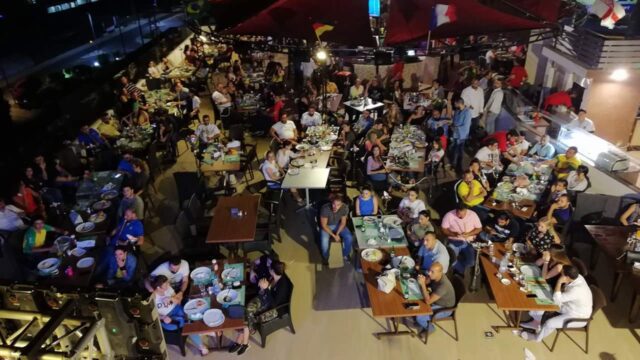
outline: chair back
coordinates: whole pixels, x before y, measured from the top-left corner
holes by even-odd
[[[453,188],[454,195],[456,203],[460,203],[461,200],[460,199],[458,195],[458,188],[462,182],[463,180],[461,179],[456,182]]]
[[[580,258],[574,257],[572,259],[571,257],[571,262],[577,269],[580,275],[584,277],[588,276],[589,272],[587,267],[583,261]]]
[[[190,199],[187,208],[187,214],[190,219],[188,219],[192,222],[196,222],[199,218],[200,219],[204,216],[204,212],[201,204],[199,199],[198,198],[197,194],[193,194]]]
[[[589,285],[593,298],[593,308],[591,318],[593,318],[598,311],[599,311],[607,305],[607,302],[606,297],[600,288],[594,285]]]
[[[451,282],[455,292],[455,297],[456,301],[455,303],[455,307],[457,307],[459,303],[466,293],[466,288],[463,279],[456,275],[454,275],[450,277]]]

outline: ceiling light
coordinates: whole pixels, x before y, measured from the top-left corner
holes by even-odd
[[[625,69],[617,69],[613,71],[613,72],[610,76],[611,79],[617,81],[623,81],[627,79],[630,75],[628,71]]]

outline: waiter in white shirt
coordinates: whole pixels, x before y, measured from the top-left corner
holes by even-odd
[[[474,78],[471,83],[471,85],[467,87],[462,91],[461,96],[467,106],[471,109],[472,119],[472,128],[477,128],[483,112],[485,104],[485,99],[484,92],[479,85],[479,78]]]
[[[301,119],[301,125],[305,128],[312,126],[317,126],[322,124],[322,117],[320,113],[316,112],[316,110],[315,105],[310,105],[307,112],[303,113]]]
[[[586,117],[587,113],[585,109],[580,109],[578,112],[578,117],[573,120],[569,123],[569,127],[578,128],[579,128],[588,132],[593,133],[595,132],[595,127],[592,120],[591,120]]]
[[[542,311],[534,311],[529,313],[533,320],[527,323],[521,324],[522,327],[536,330],[538,334],[533,334],[524,331],[520,334],[523,339],[540,342],[547,336],[557,329],[565,326],[564,322],[568,319],[588,319],[591,317],[593,308],[593,296],[591,290],[585,280],[579,273],[576,267],[571,265],[564,265],[559,279],[556,284],[553,296],[553,302],[560,307],[559,311],[556,316],[551,317],[540,326],[544,312]],[[586,322],[569,322],[566,326],[570,328],[578,328],[586,326]],[[548,266],[549,259],[547,257],[543,266]]]

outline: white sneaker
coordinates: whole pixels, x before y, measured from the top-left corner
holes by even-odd
[[[534,341],[536,337],[535,336],[535,335],[525,331],[522,331],[520,335],[524,340],[530,341]]]

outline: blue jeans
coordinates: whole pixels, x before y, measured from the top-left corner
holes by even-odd
[[[420,316],[416,316],[416,321],[422,329],[428,329],[431,318],[431,315],[418,315]],[[435,318],[435,319],[439,319],[447,317],[451,315],[453,313],[450,311],[444,311],[446,312],[438,313]],[[430,307],[435,311],[444,307],[434,304]]]
[[[474,266],[475,260],[475,250],[468,242],[459,240],[455,240],[449,239],[449,247],[454,250],[457,258],[453,265],[453,269],[457,272],[463,274],[466,268]]]
[[[496,121],[499,115],[491,112],[487,112],[486,117],[486,121],[485,128],[486,132],[490,135],[494,133],[496,130]]]
[[[168,324],[161,320],[161,324],[163,329],[170,331],[174,331],[184,326],[186,316],[181,305],[176,305],[172,310],[167,316],[171,318],[172,322]],[[203,345],[201,337],[198,335],[189,335],[189,339],[199,348]]]
[[[368,175],[371,180],[376,182],[380,182],[388,180],[387,179],[387,174],[381,173],[375,173],[377,174],[372,174]]]
[[[457,170],[462,169],[462,163],[464,152],[464,148],[466,139],[454,139],[449,147],[451,148],[451,163],[453,167]]]
[[[350,255],[352,247],[352,241],[353,237],[349,230],[345,227],[339,234],[342,241],[343,252],[343,257],[347,257]],[[321,228],[320,237],[321,252],[324,259],[328,259],[329,257],[330,234],[325,231]],[[334,225],[327,225],[334,233],[340,225],[339,223]]]

